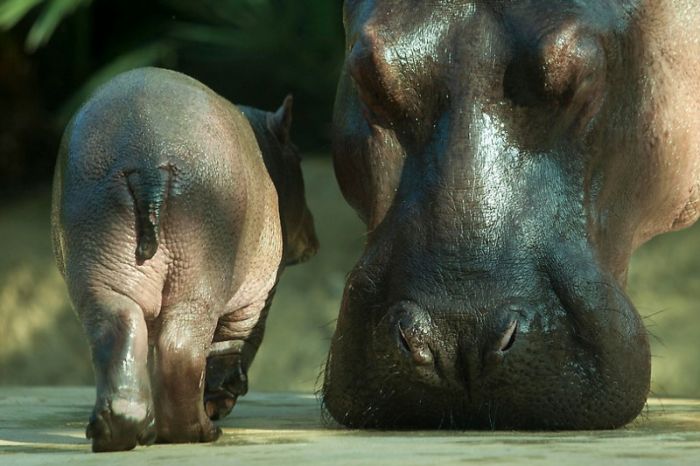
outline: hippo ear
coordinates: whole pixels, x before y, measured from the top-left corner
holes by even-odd
[[[290,132],[292,120],[292,116],[293,98],[291,94],[286,96],[281,106],[276,112],[269,115],[267,124],[269,129],[278,139],[283,146],[290,142]]]
[[[600,108],[604,99],[607,65],[607,60],[602,40],[596,32],[580,19],[573,17],[557,20],[553,23],[547,19],[536,20],[534,24],[547,24],[546,30],[522,28],[517,30],[520,50],[506,72],[504,80],[505,94],[519,106],[529,106],[557,103],[563,112],[557,123],[563,127],[584,127]],[[530,24],[533,20],[519,19],[520,22]]]

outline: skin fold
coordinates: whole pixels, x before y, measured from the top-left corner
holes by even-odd
[[[203,442],[215,440],[221,431],[210,421],[226,415],[247,388],[247,371],[263,338],[265,319],[282,268],[309,259],[318,247],[311,214],[306,206],[299,154],[289,140],[291,97],[275,114],[233,105],[195,80],[175,72],[146,67],[121,74],[102,87],[75,115],[65,132],[55,172],[52,213],[52,229],[56,259],[91,346],[98,394],[87,430],[94,451],[126,450],[153,442]]]
[[[689,226],[697,219],[700,148],[700,4],[695,0],[515,0],[511,1],[455,0],[424,2],[401,0],[345,0],[346,57],[338,89],[334,119],[334,166],[343,194],[368,226],[366,250],[349,276],[327,364],[323,392],[325,407],[338,422],[357,427],[592,429],[620,427],[635,418],[643,408],[649,390],[650,358],[646,329],[624,290],[630,256],[636,248],[657,234]]]

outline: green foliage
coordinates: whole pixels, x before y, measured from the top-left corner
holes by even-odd
[[[43,0],[4,0],[0,5],[0,28],[7,30],[13,27],[31,10],[37,5],[43,2]]]
[[[90,4],[92,0],[4,0],[0,8],[0,29],[9,29],[16,25],[23,17],[36,7],[41,6],[41,12],[27,35],[26,47],[29,51],[33,51],[47,42],[61,21],[70,15],[76,10]]]
[[[194,22],[180,22],[173,26],[171,36],[185,43],[199,44],[216,48],[240,60],[257,61],[263,59],[275,64],[287,80],[293,82],[296,87],[308,90],[316,89],[320,81],[335,80],[339,63],[338,59],[342,44],[339,28],[339,3],[327,0],[283,1],[277,0],[243,0],[229,1],[203,0],[196,3],[185,0],[162,0],[176,11],[192,17]]]
[[[202,80],[230,99],[242,103],[269,107],[291,91],[309,106],[296,117],[309,125],[301,130],[314,136],[329,117],[342,51],[342,37],[339,2],[327,0],[159,0],[155,2],[93,0],[0,0],[0,30],[27,29],[25,48],[30,53],[40,51],[46,61],[61,62],[63,76],[55,78],[71,82],[55,113],[58,125],[62,126],[85,98],[97,87],[118,73],[138,66],[157,65],[182,70]],[[54,88],[47,93],[53,98]]]

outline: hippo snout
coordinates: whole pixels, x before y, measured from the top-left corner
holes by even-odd
[[[542,274],[532,282],[527,296],[504,295],[507,285],[486,288],[486,278],[463,287],[458,297],[439,286],[424,287],[412,282],[392,289],[391,274],[362,279],[364,272],[351,274],[325,374],[324,403],[331,415],[345,425],[367,428],[471,428],[580,429],[617,427],[631,421],[643,407],[649,388],[649,352],[645,332],[634,307],[614,285],[582,266],[570,268],[569,276],[557,269],[557,280]],[[435,284],[424,270],[423,281]],[[391,293],[408,297],[392,301]]]

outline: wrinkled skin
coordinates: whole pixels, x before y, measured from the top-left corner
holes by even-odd
[[[402,0],[345,0],[346,58],[336,101],[334,159],[337,177],[344,195],[368,226],[365,252],[349,277],[327,365],[324,386],[325,407],[335,419],[349,426],[376,427],[597,429],[619,427],[636,417],[646,402],[650,377],[649,345],[642,321],[623,289],[631,253],[651,236],[690,225],[697,219],[700,142],[700,3],[696,0],[515,0],[511,1],[453,0],[426,2]]]
[[[52,226],[56,259],[91,346],[97,386],[96,404],[86,432],[94,451],[126,450],[152,442],[194,442],[215,440],[221,432],[211,421],[229,413],[237,398],[247,391],[247,371],[262,340],[266,315],[283,266],[307,260],[318,248],[312,218],[305,201],[299,156],[289,140],[291,98],[275,113],[234,106],[198,82],[179,73],[147,67],[119,75],[99,90],[78,112],[66,130],[59,154],[54,182]]]

